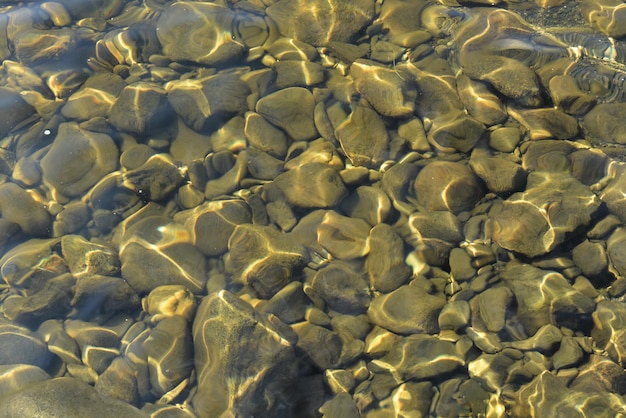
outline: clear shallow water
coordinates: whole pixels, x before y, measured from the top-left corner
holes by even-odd
[[[0,222],[2,290],[0,416],[134,416],[438,416],[618,416],[624,409],[623,347],[625,247],[624,115],[622,5],[587,1],[448,4],[418,1],[350,2],[146,2],[68,0],[42,3],[1,2],[0,28],[8,34],[0,48],[1,149]]]

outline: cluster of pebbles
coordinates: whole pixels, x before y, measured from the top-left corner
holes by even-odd
[[[0,216],[0,416],[307,417],[626,416],[626,148],[626,43],[626,8],[622,0],[541,1],[455,0],[256,0],[242,1],[92,0],[0,1]]]

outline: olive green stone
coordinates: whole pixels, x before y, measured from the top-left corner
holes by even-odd
[[[336,206],[343,198],[347,192],[342,180],[336,170],[323,163],[309,163],[292,170],[289,170],[276,178],[274,183],[284,193],[287,200],[292,205],[305,208],[326,208]]]
[[[4,137],[20,122],[27,118],[35,112],[34,108],[27,104],[18,92],[4,87],[0,87],[0,98],[1,108],[3,116],[0,122],[0,136]]]
[[[0,366],[0,398],[16,392],[25,387],[35,383],[50,379],[50,376],[43,370],[37,366],[20,364],[13,365],[4,365]]]
[[[61,195],[70,197],[80,195],[95,184],[100,179],[117,168],[118,160],[118,150],[112,139],[107,135],[82,129],[75,123],[62,123],[59,127],[58,133],[50,149],[41,161],[44,183]]]
[[[164,199],[174,192],[184,179],[180,169],[175,164],[167,154],[157,154],[148,158],[146,162],[137,168],[127,171],[122,174],[122,184],[144,198],[156,201],[160,201]]]
[[[314,139],[318,134],[314,124],[314,113],[315,101],[313,95],[307,89],[299,87],[289,87],[270,94],[260,99],[256,105],[256,112],[262,116],[269,122],[282,129],[295,141]]]
[[[139,81],[125,87],[112,107],[109,116],[110,122],[116,127],[124,131],[137,134],[144,134],[158,128],[163,126],[171,120],[172,111],[168,104],[165,90],[159,85],[155,83],[144,81]]]
[[[337,312],[354,314],[364,312],[369,305],[370,299],[366,281],[355,271],[347,264],[339,262],[332,262],[317,272],[311,283],[312,288],[320,298],[326,302],[328,308]]]
[[[63,255],[73,275],[78,278],[82,276],[101,275],[105,276],[114,275],[120,271],[120,263],[116,253],[113,249],[106,246],[89,242],[81,236],[77,235],[66,235],[61,239],[62,251]]]
[[[48,211],[44,208],[43,204],[35,200],[30,194],[15,183],[5,183],[0,186],[0,213],[3,219],[18,225],[25,233],[42,236],[48,235],[50,231],[51,221]]]
[[[366,264],[370,284],[373,288],[382,292],[389,292],[396,289],[407,281],[411,274],[411,270],[404,260],[404,243],[401,238],[397,235],[389,225],[382,223],[375,226],[370,230],[369,241],[370,252],[367,257]]]

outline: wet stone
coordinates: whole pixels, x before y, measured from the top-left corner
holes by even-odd
[[[585,240],[574,248],[572,252],[572,260],[582,271],[584,275],[593,280],[596,279],[600,279],[603,275],[607,273],[608,263],[607,254],[604,247],[601,243]]]
[[[326,401],[319,410],[322,414],[322,418],[358,418],[360,415],[358,409],[349,393],[345,392],[341,392],[336,394],[333,398]]]
[[[340,207],[349,217],[363,219],[371,225],[376,225],[386,221],[391,213],[391,203],[388,197],[381,189],[369,186],[359,186],[343,200]]]
[[[226,261],[227,271],[232,272],[234,281],[249,286],[257,292],[260,297],[269,299],[292,280],[294,275],[298,273],[305,263],[304,249],[292,236],[278,231],[270,227],[255,225],[243,224],[236,227],[228,242],[229,255]]]
[[[468,302],[463,300],[456,300],[448,302],[444,305],[438,317],[438,325],[441,330],[453,330],[458,331],[464,329],[469,324],[470,314],[470,306]]]
[[[420,205],[431,211],[442,211],[447,210],[456,213],[471,209],[474,205],[483,195],[483,187],[479,178],[465,165],[461,163],[441,161],[434,161],[423,168],[418,175],[414,184],[414,192]]]
[[[41,161],[44,183],[57,194],[70,197],[79,195],[94,185],[103,177],[117,168],[118,150],[112,139],[107,135],[82,129],[75,123],[63,123],[59,126],[57,134],[51,148]]]
[[[155,397],[160,397],[175,387],[184,379],[189,376],[193,363],[193,345],[191,333],[187,320],[181,316],[175,315],[170,317],[162,319],[150,333],[143,346],[146,352],[151,386],[151,392]]]
[[[249,174],[256,179],[267,180],[272,180],[285,171],[283,162],[267,153],[255,150],[254,148],[249,148],[247,151],[249,158],[248,166],[247,166]]]
[[[193,326],[193,336],[195,352],[195,365],[198,382],[198,390],[192,401],[195,411],[201,416],[218,416],[226,411],[243,416],[262,415],[275,415],[288,411],[289,396],[285,398],[294,382],[296,375],[296,362],[293,347],[280,330],[262,314],[258,313],[248,304],[227,291],[221,291],[205,297],[199,307]]]
[[[213,66],[224,63],[243,56],[246,47],[232,32],[235,16],[232,10],[217,4],[201,2],[177,2],[166,8],[157,21],[157,35],[163,49],[163,54],[173,61],[193,61],[204,65]]]
[[[404,285],[388,294],[380,295],[373,299],[368,310],[368,315],[373,323],[396,333],[404,334],[419,333],[428,333],[432,334],[438,332],[437,318],[445,303],[445,299],[429,294],[418,286]]]
[[[123,237],[120,247],[120,254],[122,277],[139,293],[144,294],[161,285],[179,284],[186,287],[194,293],[198,293],[203,290],[205,281],[205,262],[204,257],[194,246],[190,232],[183,225],[173,222],[168,218],[156,216],[151,216],[137,222],[127,229]]]
[[[109,119],[112,125],[121,130],[141,135],[154,130],[162,126],[171,120],[172,112],[167,102],[166,93],[164,89],[159,85],[151,82],[140,81],[129,85],[123,89],[114,105],[113,105],[109,114]]]
[[[39,367],[45,370],[52,361],[52,355],[48,350],[45,344],[40,340],[38,336],[27,329],[27,328],[3,322],[0,326],[0,365],[27,364]]]
[[[123,402],[98,394],[95,389],[75,378],[61,377],[32,384],[19,391],[4,398],[0,402],[0,415],[11,416],[88,416],[96,418],[113,416],[136,417],[145,417],[143,413],[134,407]]]
[[[622,122],[626,114],[626,103],[604,103],[596,105],[584,118],[584,127],[590,137],[596,140],[600,144],[626,144],[626,131]]]
[[[287,155],[288,141],[286,136],[282,131],[266,121],[264,117],[254,112],[247,112],[245,116],[245,126],[244,130],[246,138],[252,146],[277,158],[283,158]]]
[[[332,255],[340,259],[348,260],[364,256],[370,251],[368,239],[370,230],[370,226],[362,219],[345,217],[334,211],[328,211],[325,215],[317,229],[318,243]]]
[[[381,223],[375,226],[370,230],[369,243],[370,251],[367,257],[366,264],[370,284],[373,288],[382,292],[390,292],[396,289],[407,281],[411,274],[411,270],[408,265],[404,262],[404,243],[401,238],[397,235],[389,225]]]
[[[174,220],[184,224],[191,233],[193,242],[198,250],[204,254],[210,256],[215,256],[223,254],[228,248],[228,241],[236,226],[252,222],[252,216],[250,207],[242,200],[238,199],[229,199],[206,202],[188,211],[179,212],[174,216]]]
[[[4,254],[0,260],[0,272],[4,282],[13,287],[24,289],[35,289],[41,286],[47,280],[69,271],[65,262],[56,251],[56,247],[59,243],[60,239],[32,239],[15,246]]]
[[[0,87],[0,106],[3,116],[2,121],[0,121],[0,137],[4,137],[20,122],[32,115],[35,111],[35,109],[25,102],[21,95],[17,92],[4,87]]]
[[[460,248],[454,248],[450,251],[449,262],[451,276],[457,281],[464,281],[469,280],[476,275],[476,270],[472,263],[472,259],[464,249]]]
[[[598,393],[610,392],[623,394],[626,389],[626,373],[622,367],[604,356],[600,355],[590,355],[590,361],[579,369],[579,373],[570,385],[570,389],[591,393],[597,392]]]
[[[314,62],[290,60],[283,60],[275,63],[273,67],[276,72],[276,87],[280,88],[295,87],[309,87],[323,82],[325,78],[324,68],[319,64]]]
[[[70,96],[61,110],[62,115],[70,119],[74,119],[82,121],[97,117],[103,117],[107,116],[117,99],[117,97],[105,91],[87,87],[76,92]]]
[[[487,331],[497,333],[505,326],[506,317],[503,313],[510,311],[513,299],[513,293],[509,288],[502,286],[487,289],[474,298],[471,302],[472,309],[476,315],[473,317],[472,326],[477,329],[483,328]]]
[[[78,279],[82,276],[101,275],[105,276],[114,275],[120,271],[120,263],[116,253],[113,249],[106,246],[89,242],[81,236],[77,235],[65,235],[61,240],[62,252],[72,274]]]
[[[337,171],[326,164],[320,163],[309,163],[288,171],[278,176],[275,180],[275,185],[284,193],[287,200],[292,205],[304,208],[321,208],[334,207],[340,202],[347,192],[342,180]]]
[[[289,324],[300,321],[304,319],[306,307],[310,302],[304,292],[302,283],[298,281],[293,281],[280,290],[266,303],[259,307],[260,312],[276,315],[282,321]]]
[[[586,21],[595,29],[600,31],[608,36],[619,38],[626,36],[626,30],[624,24],[626,21],[626,8],[622,2],[613,0],[595,1],[589,0],[581,1],[581,12]]]
[[[125,280],[115,277],[108,277],[104,276],[90,275],[77,281],[71,303],[72,307],[77,310],[77,318],[88,319],[101,314],[107,314],[115,312],[133,311],[140,306],[140,300],[136,293]]]
[[[326,304],[329,309],[342,313],[349,313],[354,314],[364,312],[369,305],[370,297],[366,281],[355,271],[347,264],[340,262],[332,262],[317,272],[311,283],[313,290]]]
[[[194,316],[196,309],[195,295],[183,286],[177,285],[166,285],[157,287],[150,292],[142,301],[143,310],[150,315],[153,322],[157,322],[163,319],[175,316],[180,316],[191,322]]]
[[[415,249],[421,258],[429,264],[441,266],[448,261],[448,257],[453,247],[463,239],[462,226],[460,221],[453,213],[446,211],[419,211],[410,215],[408,221],[408,225],[411,235],[407,242],[415,247]]]
[[[314,139],[318,134],[313,121],[315,102],[313,95],[307,89],[299,87],[292,87],[275,92],[260,99],[256,105],[256,112],[262,116],[268,121],[274,125],[282,129],[295,141],[308,140]]]
[[[49,235],[51,224],[50,216],[42,204],[34,199],[29,193],[16,184],[8,182],[0,185],[0,213],[3,220],[10,222],[19,226],[21,230],[28,234],[42,236]]]
[[[247,110],[246,97],[250,92],[248,86],[242,81],[239,72],[223,73],[195,79],[189,79],[173,81],[165,85],[168,95],[167,99],[175,111],[189,127],[198,132],[217,124],[219,119],[234,115],[242,114]]]
[[[567,233],[575,231],[579,227],[587,225],[600,205],[599,199],[584,185],[565,174],[541,172],[533,172],[528,177],[526,192],[514,194],[500,205],[493,208],[490,212],[490,220],[493,231],[493,238],[503,248],[523,254],[530,257],[546,254],[564,241]]]
[[[398,374],[404,380],[414,379],[421,380],[430,378],[451,372],[464,365],[466,361],[457,354],[454,344],[429,335],[413,335],[403,338],[396,344],[388,354],[379,359],[373,360],[370,364],[383,372]]]
[[[0,398],[18,391],[23,388],[32,384],[50,379],[50,376],[43,370],[37,366],[18,364],[13,365],[6,365],[0,366]]]
[[[279,0],[266,9],[267,14],[277,25],[280,32],[283,36],[292,38],[316,46],[323,46],[332,41],[341,42],[350,42],[355,35],[367,24],[373,19],[375,11],[374,2],[370,0],[360,0],[356,2],[350,2],[345,0],[321,1],[303,1]]]
[[[476,149],[472,152],[469,164],[471,169],[484,181],[489,191],[496,193],[509,193],[522,190],[525,184],[526,178],[526,173],[520,165],[504,157],[498,156],[492,156],[488,151]]]
[[[564,139],[569,139],[575,137],[578,132],[578,123],[575,118],[558,109],[552,108],[529,109],[517,108],[509,106],[508,110],[510,115],[515,119],[529,131],[530,140],[535,140],[551,138]]]
[[[584,354],[582,349],[574,337],[564,336],[562,337],[559,348],[552,357],[553,365],[556,370],[563,369],[577,365],[583,358]]]
[[[461,73],[457,78],[456,83],[459,96],[468,113],[479,121],[487,126],[495,125],[504,122],[507,117],[506,109],[501,101],[495,93],[483,82],[473,80]]]
[[[612,264],[621,276],[626,275],[626,248],[624,244],[626,240],[626,228],[618,228],[609,236],[607,243],[607,253]]]
[[[511,152],[515,149],[519,142],[521,138],[521,133],[519,129],[514,127],[503,127],[496,129],[490,133],[489,142],[490,146],[496,150],[502,152]]]
[[[354,62],[350,68],[350,74],[354,80],[356,89],[372,106],[377,112],[383,116],[392,117],[404,117],[412,114],[415,107],[415,100],[417,96],[417,91],[414,84],[410,82],[410,74],[406,73],[401,73],[376,64],[375,62],[361,59]]]
[[[126,357],[118,357],[113,359],[111,363],[102,374],[99,375],[94,387],[100,395],[119,400],[134,406],[139,405],[139,396],[136,377],[137,371],[134,365]]]
[[[174,192],[184,179],[179,169],[167,154],[156,154],[151,157],[143,164],[135,169],[124,172],[121,180],[123,185],[128,189],[132,190],[143,198],[155,201],[160,201],[164,199]]]
[[[623,221],[626,220],[626,202],[623,197],[626,192],[626,165],[619,164],[612,169],[609,174],[610,180],[600,195],[601,200],[606,203],[609,210]]]
[[[555,105],[567,113],[573,115],[584,115],[596,104],[596,100],[590,95],[583,92],[579,87],[573,76],[556,76],[550,79],[549,86],[550,94]]]

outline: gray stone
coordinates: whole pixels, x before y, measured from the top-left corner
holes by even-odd
[[[193,326],[193,336],[195,351],[195,366],[198,378],[198,389],[192,400],[195,411],[201,416],[218,416],[227,411],[241,416],[265,415],[276,416],[282,414],[289,413],[290,387],[294,384],[297,370],[293,346],[284,335],[277,320],[270,321],[266,316],[257,312],[248,304],[227,291],[221,291],[205,297],[199,307]]]
[[[103,418],[113,416],[126,417],[130,418],[137,417],[145,418],[146,414],[126,403],[99,394],[95,389],[75,378],[61,377],[32,384],[17,392],[3,398],[0,402],[0,415],[9,417],[14,416],[56,416],[60,417],[87,416],[97,418]]]

